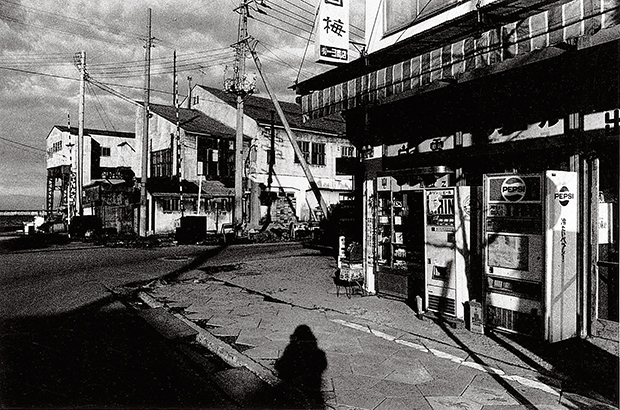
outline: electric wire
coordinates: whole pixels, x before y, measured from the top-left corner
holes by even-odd
[[[296,33],[283,28],[272,24],[268,22],[255,17],[253,19],[257,21],[267,25],[271,27],[284,32],[290,34],[303,40],[306,40],[306,38]]]
[[[98,95],[95,91],[94,86],[89,82],[86,83],[89,92],[94,96],[95,102],[95,109],[104,126],[104,129],[111,129],[116,132],[117,131],[113,123],[107,113],[100,100]],[[106,119],[110,126],[109,128],[106,123]]]
[[[286,20],[280,19],[278,17],[271,14],[266,14],[265,17],[275,20],[280,25],[284,24],[296,30],[297,32],[306,33],[310,32],[309,28],[305,28],[293,23]],[[305,37],[298,33],[291,33],[299,37],[305,40]],[[256,17],[251,17],[255,20],[263,22],[267,24],[267,22]],[[269,25],[273,26],[282,30],[282,31],[286,31],[285,29],[280,27],[269,24]]]
[[[29,145],[15,141],[2,137],[0,137],[0,139],[17,145],[23,148],[26,148],[46,153],[47,151],[44,149],[43,149]]]
[[[313,26],[310,19],[305,19],[300,16],[292,14],[291,12],[281,6],[274,4],[274,6],[271,10],[274,12],[279,13],[284,16],[288,17],[298,22],[309,26]]]
[[[310,35],[308,37],[304,51],[297,74],[294,84],[298,84],[301,72],[310,43],[312,35],[313,31],[314,33],[314,28],[318,19],[319,13],[319,6],[317,6],[315,14],[315,18],[314,18]]]
[[[80,19],[47,11],[8,0],[0,0],[0,3],[9,4],[22,9],[29,10],[32,12],[52,17],[52,18],[62,22],[69,20],[80,25],[84,28],[90,30],[94,27],[102,31],[115,35],[133,39],[140,39],[139,34],[128,32],[112,31],[103,25],[85,21]],[[61,30],[59,31],[70,34],[78,34],[83,35],[83,33],[69,32]],[[58,31],[54,27],[44,26],[47,29]],[[29,25],[31,24],[12,19],[21,24]],[[101,35],[96,38],[102,40]],[[11,17],[5,16],[0,16],[2,18]]]
[[[21,69],[9,67],[0,66],[0,69],[5,70],[18,72],[28,74],[32,74],[37,75],[54,78],[61,79],[71,80],[75,81],[79,81],[79,78],[76,78],[58,75],[46,73],[38,72],[30,70]]]

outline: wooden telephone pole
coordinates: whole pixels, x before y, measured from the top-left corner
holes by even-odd
[[[150,115],[149,111],[150,97],[150,65],[152,41],[151,30],[151,10],[149,7],[148,12],[148,21],[147,25],[148,31],[148,35],[146,40],[145,65],[145,80],[144,93],[143,116],[142,154],[141,175],[140,217],[139,224],[139,237],[146,237],[148,234],[147,226],[148,222],[148,209],[147,184],[149,161],[149,119]]]
[[[84,178],[84,117],[85,95],[86,67],[86,51],[82,51],[74,56],[74,62],[80,72],[80,88],[78,112],[78,136],[76,144],[76,188],[75,203],[76,213],[81,216],[83,213],[83,206],[82,201]]]
[[[245,70],[246,49],[247,29],[248,4],[246,0],[241,0],[240,6],[236,9],[239,14],[238,39],[236,45],[236,62],[234,78],[234,91],[237,97],[236,135],[235,142],[235,163],[234,186],[235,197],[234,200],[234,211],[233,215],[234,219],[235,231],[243,224],[243,172],[244,168],[243,149],[244,115],[244,99],[247,94],[251,93],[251,90],[244,90]]]

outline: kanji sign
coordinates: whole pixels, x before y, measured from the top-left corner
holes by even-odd
[[[316,40],[318,62],[328,63],[332,64],[337,63],[348,63],[349,34],[349,0],[322,0],[319,12],[319,23],[317,26]]]

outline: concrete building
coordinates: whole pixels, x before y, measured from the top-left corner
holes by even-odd
[[[245,209],[244,214],[249,225],[256,226],[266,216],[266,212],[271,212],[271,221],[286,226],[293,222],[315,220],[321,217],[317,212],[319,206],[302,169],[271,100],[250,94],[244,101],[244,133],[250,142],[245,163],[244,175]],[[334,205],[342,199],[351,196],[353,188],[353,175],[345,164],[356,158],[356,151],[344,134],[344,121],[334,117],[304,123],[300,108],[297,104],[281,102],[281,105],[323,197],[328,205]],[[198,110],[232,128],[236,129],[236,96],[218,89],[197,85],[192,88],[189,99],[183,104],[194,110]],[[270,155],[273,139],[274,163],[270,171]]]
[[[393,0],[370,0],[366,2],[366,56],[298,84],[303,113],[311,119],[344,112],[347,134],[362,153],[364,180],[359,192],[364,197],[364,266],[366,290],[412,300],[421,297],[422,309],[457,319],[462,318],[462,305],[475,298],[482,303],[482,324],[511,332],[526,333],[552,341],[590,335],[618,339],[618,143],[620,131],[620,35],[618,2],[597,0],[554,1],[436,1],[426,4]],[[554,255],[544,241],[556,243],[544,200],[532,200],[528,211],[498,215],[498,209],[513,211],[522,205],[523,196],[497,207],[491,204],[489,181],[493,174],[543,176],[549,169],[574,176],[574,191],[555,192],[561,206],[575,204],[575,225],[561,230],[562,263],[552,263]],[[458,203],[457,187],[470,187],[466,202]],[[526,193],[522,177],[505,189]],[[453,213],[459,203],[466,212],[461,220]],[[464,248],[458,244],[459,232],[469,241]],[[441,252],[452,252],[452,259],[439,261]],[[575,239],[571,252],[565,252],[568,237]],[[501,247],[504,258],[497,258],[499,236],[504,242]],[[471,228],[471,232],[459,231],[459,220]],[[497,235],[492,231],[511,229],[512,235]],[[436,215],[444,205],[453,215]],[[540,184],[530,192],[546,192]],[[528,266],[540,266],[535,275]],[[499,308],[497,300],[510,301]],[[571,264],[571,272],[566,271],[564,263]],[[441,231],[445,237],[433,242]]]
[[[83,189],[93,184],[104,182],[108,184],[117,185],[126,181],[133,187],[133,175],[139,173],[141,158],[139,142],[135,137],[135,133],[88,129],[84,129],[81,162],[81,185]],[[92,215],[96,214],[94,201],[87,200],[77,201],[78,165],[78,154],[77,149],[78,131],[76,127],[70,127],[55,125],[46,138],[47,151],[46,156],[46,167],[48,172],[47,183],[47,199],[46,208],[50,217],[55,214],[65,219],[79,214]]]
[[[222,226],[233,223],[234,195],[236,106],[234,96],[213,88],[194,86],[190,99],[178,111],[172,106],[150,104],[149,142],[150,148],[149,175],[147,186],[149,205],[148,231],[155,234],[173,234],[181,225],[181,217],[203,216],[208,232],[221,232]],[[279,119],[272,117],[272,101],[250,95],[245,101],[244,116],[243,220],[247,229],[259,229],[268,219],[273,226],[288,230],[292,224],[320,219],[317,213],[319,206]],[[295,132],[313,175],[327,204],[332,206],[352,194],[352,175],[347,164],[356,158],[356,153],[351,143],[342,136],[343,121],[321,120],[309,125],[303,124],[299,105],[282,103],[289,121]],[[143,111],[138,109],[136,115],[136,133],[142,133]],[[271,168],[269,162],[272,140],[275,160]]]
[[[147,231],[153,234],[166,234],[175,233],[180,226],[181,217],[196,215],[204,217],[205,229],[213,232],[220,231],[222,225],[232,223],[232,202],[234,198],[234,192],[232,188],[234,173],[234,129],[229,127],[197,110],[182,108],[157,104],[150,104],[149,143],[150,148],[149,175],[147,182],[147,189],[149,202]],[[142,109],[138,108],[136,114],[136,132],[142,133],[143,121]]]

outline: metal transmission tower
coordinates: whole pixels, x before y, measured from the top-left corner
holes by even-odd
[[[245,62],[248,51],[247,46],[248,33],[247,32],[247,20],[250,15],[250,9],[263,13],[260,7],[268,7],[263,1],[249,0],[241,0],[240,5],[235,10],[239,15],[238,40],[233,46],[236,52],[235,64],[233,77],[225,79],[224,84],[224,90],[237,96],[237,112],[236,127],[235,150],[235,165],[234,186],[235,190],[234,213],[234,221],[235,231],[243,224],[243,172],[244,168],[243,149],[243,109],[245,97],[255,92],[256,78],[249,78],[246,73],[245,68]]]

